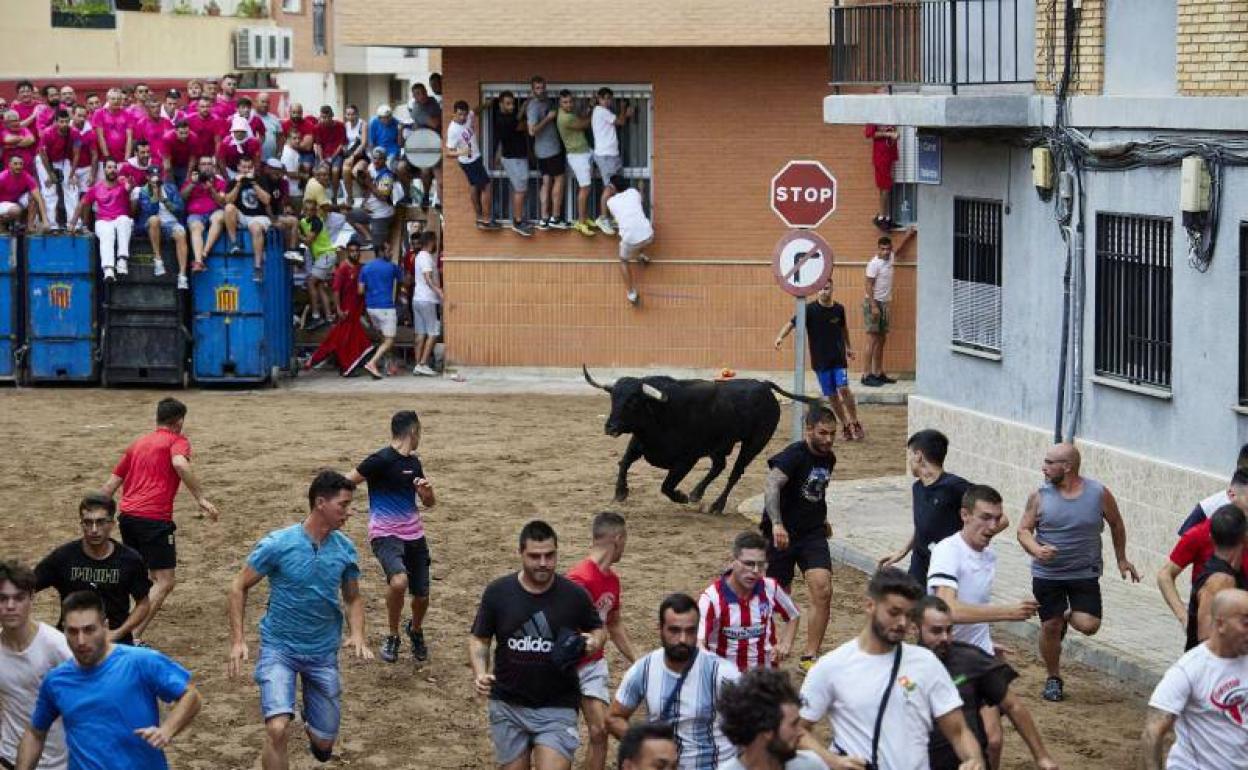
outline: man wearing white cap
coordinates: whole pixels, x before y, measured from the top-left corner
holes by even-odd
[[[238,170],[239,160],[245,157],[251,158],[254,164],[258,164],[260,156],[260,141],[251,135],[248,119],[236,114],[232,119],[230,125],[230,134],[221,141],[217,154],[220,166],[225,170],[229,179],[234,181],[238,176]]]

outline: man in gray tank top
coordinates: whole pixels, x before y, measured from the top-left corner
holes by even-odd
[[[1126,528],[1114,497],[1099,481],[1080,476],[1080,454],[1074,445],[1063,443],[1052,446],[1045,455],[1043,468],[1046,484],[1030,495],[1018,531],[1018,541],[1032,559],[1033,595],[1039,603],[1039,616],[1042,624],[1038,648],[1048,673],[1043,693],[1045,700],[1060,701],[1064,697],[1060,666],[1061,644],[1069,626],[1086,635],[1094,635],[1099,629],[1103,615],[1099,580],[1102,570],[1102,531],[1107,523],[1110,529],[1118,569],[1123,578],[1139,582],[1139,574],[1126,556]]]

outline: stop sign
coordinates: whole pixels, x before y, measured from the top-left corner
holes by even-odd
[[[835,210],[837,185],[835,177],[818,161],[794,160],[789,162],[772,178],[770,192],[770,204],[772,209],[787,226],[794,228],[816,228]]]

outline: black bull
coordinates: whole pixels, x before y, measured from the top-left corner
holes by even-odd
[[[632,436],[620,463],[614,498],[619,503],[628,497],[627,473],[632,464],[642,457],[651,465],[669,471],[661,486],[662,493],[676,503],[700,502],[709,484],[721,474],[735,445],[742,444],[725,487],[709,509],[714,513],[723,513],[729,494],[753,459],[767,446],[779,422],[780,408],[771,391],[808,404],[818,404],[821,400],[790,394],[771,382],[749,379],[719,381],[697,380],[677,380],[667,376],[623,377],[608,387],[595,382],[583,365],[586,382],[611,394],[611,411],[603,429],[613,437],[628,433]],[[706,476],[687,495],[676,488],[700,459],[709,457],[712,464]]]

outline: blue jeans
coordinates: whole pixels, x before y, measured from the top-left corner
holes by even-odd
[[[303,705],[302,717],[309,733],[319,739],[332,742],[336,738],[341,718],[340,698],[342,689],[336,651],[320,655],[298,655],[278,648],[262,646],[255,668],[254,678],[260,689],[262,715],[265,720],[281,715],[295,715],[296,678],[302,679]]]

